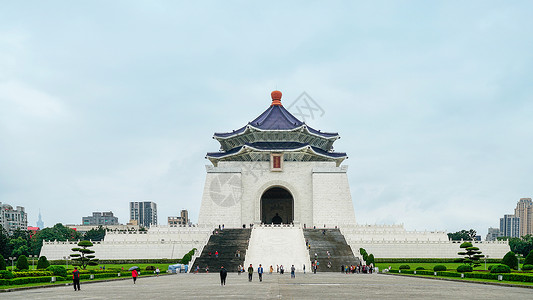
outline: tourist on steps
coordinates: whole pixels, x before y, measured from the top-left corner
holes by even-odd
[[[248,274],[249,282],[253,281],[252,280],[253,271],[253,267],[251,263],[248,269]]]
[[[291,278],[295,278],[295,267],[296,266],[292,265],[291,270]]]

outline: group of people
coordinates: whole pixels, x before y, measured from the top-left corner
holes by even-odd
[[[347,274],[361,274],[359,273],[367,274],[371,274],[374,272],[374,268],[373,264],[369,265],[346,265],[341,266],[341,272],[343,272]]]
[[[221,285],[225,285],[225,283],[227,275],[227,271],[222,265],[220,272]],[[252,264],[251,263],[246,271],[248,274],[248,279],[250,283],[253,279],[254,268]],[[256,273],[257,271],[259,281],[262,282],[264,271],[262,264],[259,264],[259,268],[258,266]],[[280,274],[284,274],[284,269],[283,265],[276,265],[276,272]],[[292,265],[291,268],[291,278],[295,278],[295,273],[296,269],[294,265]],[[243,266],[239,264],[238,269],[238,274],[244,273],[245,271]],[[273,272],[273,268],[272,264],[269,268],[269,273],[272,274]],[[304,265],[304,269],[305,271],[305,267]]]

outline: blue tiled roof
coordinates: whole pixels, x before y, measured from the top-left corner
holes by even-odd
[[[215,137],[219,137],[223,138],[232,136],[244,132],[249,124],[250,125],[261,130],[291,130],[302,126],[305,122],[300,121],[282,106],[276,105],[272,105],[265,111],[255,119],[239,129],[232,132],[224,133],[214,133]],[[322,136],[326,138],[338,136],[338,133],[325,133],[307,126],[308,130],[312,133]]]
[[[234,148],[230,150],[223,152],[213,152],[207,153],[208,157],[218,158],[237,153],[244,147],[251,147],[260,150],[269,150],[278,151],[289,150],[293,150],[309,146],[317,153],[323,155],[333,158],[333,159],[338,158],[347,157],[346,153],[338,152],[328,152],[316,147],[311,146],[307,143],[291,142],[255,142],[257,143],[246,144],[242,146]]]

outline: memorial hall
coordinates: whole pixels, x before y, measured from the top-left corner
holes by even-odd
[[[223,264],[229,271],[236,271],[238,265],[283,265],[288,268],[293,264],[300,272],[305,264],[310,271],[313,260],[323,262],[319,271],[337,271],[341,265],[364,263],[358,251],[361,247],[378,258],[457,258],[460,242],[449,241],[445,231],[406,231],[402,225],[357,225],[348,176],[347,153],[334,151],[332,146],[340,136],[337,132],[323,132],[298,119],[283,106],[281,91],[273,91],[265,103],[266,109],[254,119],[238,129],[213,134],[220,150],[207,153],[206,176],[197,224],[190,226],[155,226],[144,232],[108,232],[103,242],[96,242],[94,248],[99,259],[127,259],[160,258],[179,259],[193,248],[198,249],[191,263],[191,269],[219,268]],[[41,253],[51,259],[59,259],[69,254],[73,243],[50,241],[44,243]],[[493,258],[502,257],[510,250],[507,241],[473,242],[485,254]],[[212,256],[215,251],[221,254],[215,261]]]

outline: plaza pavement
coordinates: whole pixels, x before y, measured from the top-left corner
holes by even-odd
[[[289,274],[265,274],[263,282],[259,282],[257,274],[254,274],[253,282],[249,283],[246,274],[228,273],[227,286],[220,286],[219,275],[215,273],[208,274],[180,274],[156,277],[139,278],[134,286],[132,280],[119,280],[81,285],[81,291],[75,292],[72,286],[66,286],[26,290],[4,293],[0,293],[0,299],[162,299],[215,299],[219,298],[238,299],[407,299],[514,299],[533,299],[533,289],[436,280],[375,274],[371,275],[367,274],[346,275],[339,273],[297,274],[296,279],[291,279]]]

